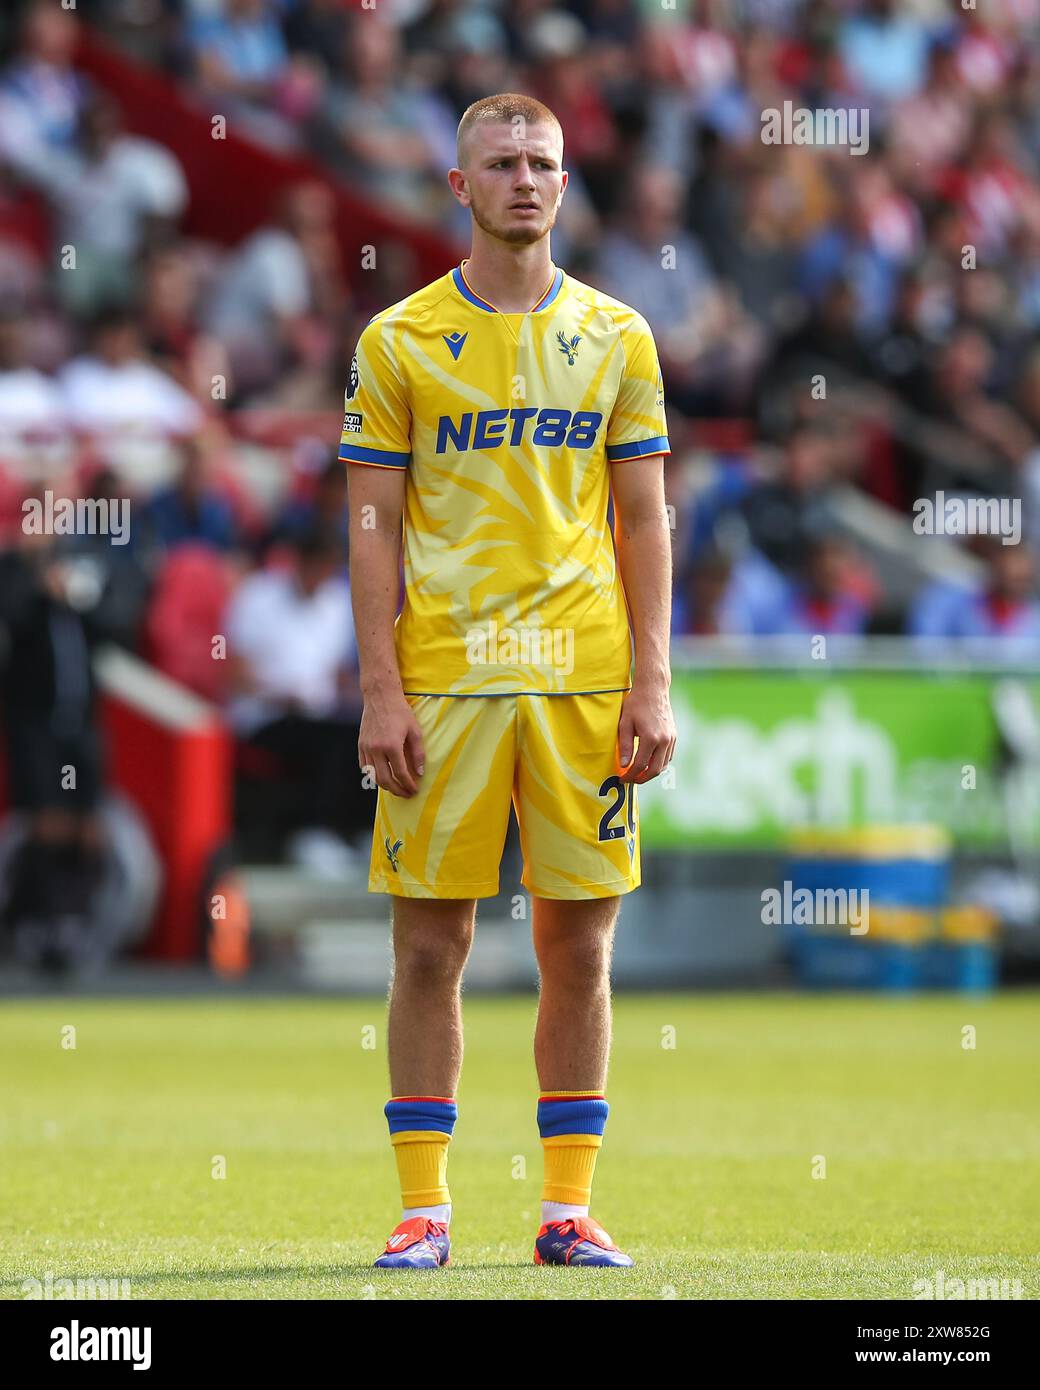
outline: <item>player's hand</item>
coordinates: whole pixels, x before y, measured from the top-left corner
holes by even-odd
[[[619,774],[622,782],[642,783],[656,778],[671,761],[676,741],[676,731],[666,683],[643,683],[635,682],[623,705],[618,731]]]
[[[412,709],[402,693],[365,700],[359,734],[359,764],[362,770],[372,768],[378,785],[392,794],[409,798],[417,794],[418,780],[424,772],[424,747],[421,731]]]

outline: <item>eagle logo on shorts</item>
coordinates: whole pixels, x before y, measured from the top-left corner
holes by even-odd
[[[355,354],[352,359],[349,374],[349,380],[345,398],[349,400],[353,399],[359,387],[360,381],[357,355]]]
[[[387,835],[384,841],[384,845],[386,854],[392,869],[395,873],[399,873],[398,855],[403,845],[403,840],[399,838],[392,846],[389,835]]]

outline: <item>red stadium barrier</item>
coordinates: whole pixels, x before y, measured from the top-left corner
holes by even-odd
[[[165,877],[159,911],[143,950],[146,955],[184,961],[199,958],[201,939],[201,891],[214,851],[228,839],[231,830],[233,750],[231,736],[212,708],[122,652],[111,651],[98,666],[103,693],[102,718],[108,750],[108,779],[133,801],[147,823],[163,863]]]

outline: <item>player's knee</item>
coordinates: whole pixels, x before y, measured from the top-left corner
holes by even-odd
[[[443,923],[434,928],[397,931],[394,942],[395,976],[407,975],[420,978],[425,982],[455,982],[461,977],[472,944],[473,934],[473,923]]]
[[[584,991],[597,982],[609,982],[612,953],[612,932],[608,929],[555,935],[538,943],[538,964],[543,981],[562,987],[571,985]]]

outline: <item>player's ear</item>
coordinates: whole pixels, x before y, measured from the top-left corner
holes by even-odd
[[[468,181],[465,174],[458,168],[452,168],[447,175],[450,188],[456,198],[465,205],[468,205],[469,198]]]

